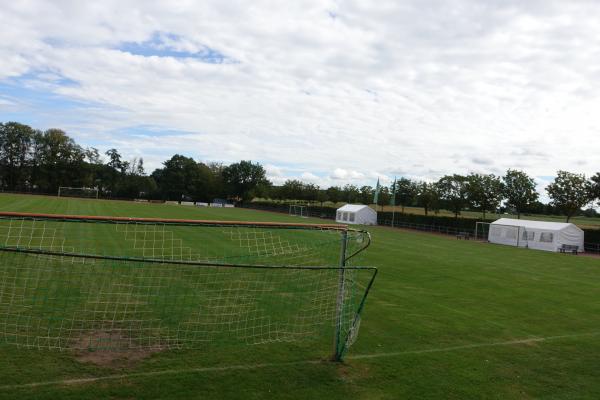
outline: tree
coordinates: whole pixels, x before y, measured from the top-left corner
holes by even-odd
[[[491,174],[476,174],[472,173],[467,176],[467,198],[470,204],[476,209],[481,210],[484,220],[486,216],[486,211],[495,211],[498,207],[503,198],[504,188],[501,178]]]
[[[293,179],[287,179],[284,183],[279,189],[279,194],[282,199],[289,200],[300,200],[304,198],[303,189],[304,191],[304,185],[301,181]]]
[[[330,201],[335,204],[336,204],[343,200],[343,192],[341,188],[337,186],[333,186],[326,189],[327,196],[329,200]]]
[[[187,197],[203,197],[203,190],[207,185],[207,178],[205,174],[202,180],[201,170],[193,158],[183,156],[183,155],[176,154],[163,163],[164,168],[155,170],[152,175],[158,186],[159,191],[164,199],[179,201]]]
[[[117,187],[122,176],[126,173],[129,166],[129,162],[123,161],[121,156],[117,149],[111,148],[104,154],[108,156],[108,160],[106,164],[107,168],[106,173],[107,171],[108,189],[112,197],[117,195]]]
[[[360,192],[359,188],[354,185],[348,184],[346,184],[343,188],[343,197],[341,200],[345,201],[348,203],[355,203],[360,200]]]
[[[558,171],[555,179],[546,189],[551,200],[551,204],[561,210],[567,216],[566,221],[569,222],[570,218],[580,211],[586,205],[591,201],[589,187],[585,175],[572,173],[565,171]]]
[[[266,170],[258,163],[255,164],[250,161],[243,160],[238,163],[231,164],[223,169],[223,178],[230,194],[243,202],[250,200],[257,194],[264,191],[265,187],[272,185],[266,177]]]
[[[323,203],[329,200],[329,198],[327,192],[327,191],[319,189],[319,192],[318,190],[316,201],[319,202],[321,207],[323,207]]]
[[[317,201],[320,188],[316,184],[310,183],[308,183],[303,185],[303,199],[308,201],[311,202]]]
[[[600,204],[600,172],[597,173],[591,177],[588,185],[588,189],[590,200],[591,201],[598,201]]]
[[[539,195],[536,190],[536,186],[534,180],[523,171],[513,170],[509,169],[503,178],[504,186],[504,195],[506,199],[506,205],[516,210],[519,219],[520,215],[524,210],[538,199]]]
[[[15,122],[9,122],[5,124],[0,124],[0,187],[4,186],[10,190],[15,190],[25,185],[27,180],[27,167],[29,150],[34,132],[31,127]]]
[[[425,215],[428,215],[429,210],[437,210],[439,206],[439,194],[437,186],[435,183],[419,182],[421,183],[416,184],[417,190],[417,204],[424,208]]]
[[[458,218],[458,216],[467,203],[466,199],[467,191],[467,177],[455,174],[453,175],[446,175],[439,180],[436,185],[441,200],[445,201],[449,209],[454,213],[456,218]]]
[[[406,206],[411,205],[417,195],[418,189],[417,184],[409,179],[405,178],[401,178],[396,181],[396,203],[401,206],[401,211],[403,214]]]
[[[360,193],[359,199],[360,203],[365,204],[370,204],[372,201],[374,194],[374,189],[370,186],[365,186],[367,185],[363,186],[359,189]]]
[[[57,191],[59,186],[83,186],[86,174],[85,161],[85,152],[81,146],[77,145],[73,139],[68,136],[65,132],[59,129],[49,129],[36,137],[36,160],[37,164],[36,181],[36,186],[44,192],[53,192]]]
[[[122,173],[126,172],[129,165],[128,161],[122,161],[120,153],[116,149],[112,148],[105,153],[109,158],[107,165],[112,168]]]

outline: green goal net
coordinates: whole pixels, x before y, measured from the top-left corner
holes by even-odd
[[[353,266],[353,259],[371,243],[368,232],[335,225],[259,223],[214,221],[145,219],[0,213],[0,343],[43,349],[205,349],[247,345],[267,345],[271,343],[333,343],[333,357],[339,361],[356,338],[360,324],[360,314],[376,274],[376,268]]]

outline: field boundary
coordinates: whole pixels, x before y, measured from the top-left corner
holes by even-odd
[[[307,360],[272,363],[263,363],[197,368],[153,371],[125,374],[118,374],[95,377],[88,377],[46,381],[0,386],[0,391],[34,388],[45,386],[64,385],[74,385],[92,383],[109,380],[114,380],[149,377],[167,375],[197,373],[220,372],[240,370],[247,370],[305,365],[337,365],[342,364],[320,359],[321,360]],[[477,343],[444,347],[383,353],[348,355],[346,360],[359,360],[401,356],[406,355],[414,355],[447,352],[479,348],[509,346],[583,337],[591,337],[600,336],[600,331],[588,332],[540,337],[536,337],[485,343]]]

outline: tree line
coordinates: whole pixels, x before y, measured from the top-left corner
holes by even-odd
[[[258,197],[284,201],[301,201],[309,203],[342,202],[372,204],[376,188],[356,185],[334,186],[324,189],[314,184],[292,179],[277,187],[267,179],[265,170],[260,164],[244,160],[231,164],[197,162],[192,158],[177,154],[164,162],[162,166],[149,174],[145,172],[143,157],[125,161],[117,149],[110,149],[103,154],[93,147],[81,147],[61,129],[38,130],[17,122],[0,123],[0,190],[56,194],[60,186],[96,188],[103,198],[140,198],[171,200],[212,201],[215,197],[244,202]],[[463,210],[476,210],[483,213],[508,210],[519,216],[523,213],[562,214],[569,218],[583,212],[582,208],[600,200],[600,171],[588,179],[584,175],[560,170],[555,179],[546,189],[550,204],[540,203],[534,179],[522,171],[509,169],[503,177],[490,174],[446,175],[434,183],[401,178],[391,185],[380,187],[378,194],[379,203],[400,206],[403,213],[405,207],[413,206],[422,207],[426,213],[443,209],[451,210],[457,217]],[[591,208],[587,213],[596,214]]]
[[[392,185],[380,187],[378,205],[390,205],[399,206],[401,211],[410,206],[423,208],[427,216],[430,211],[436,212],[441,209],[450,210],[457,218],[463,210],[480,211],[485,219],[487,212],[512,212],[520,218],[522,213],[541,214],[559,214],[567,216],[567,221],[574,216],[581,214],[596,216],[594,208],[583,211],[584,207],[600,200],[600,172],[588,179],[584,175],[559,170],[555,179],[546,189],[548,196],[551,200],[547,205],[540,202],[534,179],[522,171],[510,169],[503,176],[473,173],[466,175],[453,174],[444,176],[435,182],[418,181],[405,178],[398,179]],[[292,199],[310,202],[340,202],[372,204],[376,188],[369,186],[358,187],[350,184],[340,187],[335,186],[322,190],[316,185],[295,180],[288,180],[282,186],[273,188],[270,192],[271,197],[278,200]]]
[[[261,195],[271,185],[266,176],[266,170],[259,164],[244,160],[230,165],[197,162],[192,158],[177,154],[164,162],[162,167],[149,174],[145,171],[143,157],[125,161],[117,149],[110,149],[103,154],[93,147],[81,147],[61,129],[36,130],[27,125],[16,122],[0,123],[0,190],[55,194],[61,186],[91,188],[98,189],[100,196],[107,198],[139,198],[173,200],[211,201],[215,198],[227,198],[238,201],[248,200]]]

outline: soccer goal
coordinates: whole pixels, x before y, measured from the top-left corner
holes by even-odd
[[[289,210],[289,215],[292,216],[297,216],[305,218],[308,218],[308,207],[303,205],[290,205]]]
[[[476,240],[481,240],[488,241],[489,231],[491,223],[477,221],[476,223],[474,236]]]
[[[299,351],[306,349],[329,353],[333,342],[333,359],[340,360],[357,337],[361,313],[377,272],[376,268],[352,265],[371,242],[368,232],[337,225],[153,219],[9,213],[0,213],[0,343],[30,348],[115,350],[126,349],[194,349],[224,351],[236,347],[264,348],[267,354],[273,346],[286,344]]]
[[[69,197],[92,198],[98,198],[98,194],[99,192],[97,188],[75,187],[66,187],[60,186],[58,192],[58,197]]]
[[[484,239],[492,243],[529,248],[529,242],[534,239],[534,231],[528,230],[523,226],[492,223],[494,224],[487,224],[487,231],[485,230],[486,226],[484,224],[481,231],[486,233]]]

